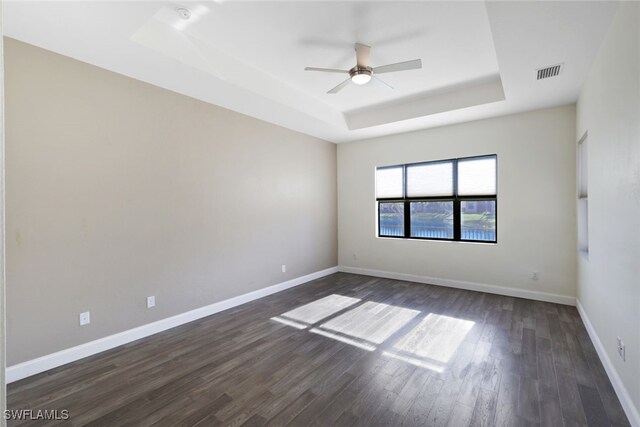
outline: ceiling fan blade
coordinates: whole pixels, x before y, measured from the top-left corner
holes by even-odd
[[[414,69],[418,69],[422,68],[422,64],[421,59],[412,60],[398,63],[385,65],[373,68],[374,74],[378,74],[390,72],[410,70]]]
[[[349,78],[347,79],[338,85],[327,92],[327,94],[335,94],[337,93],[351,82],[351,79]]]
[[[348,74],[349,72],[348,70],[344,70],[328,68],[309,67],[305,67],[305,71],[317,71],[322,72],[337,73]]]
[[[375,76],[372,76],[371,82],[373,86],[374,86],[379,89],[386,91],[393,90],[393,87],[388,84]]]
[[[360,43],[355,43],[355,47],[357,59],[357,65],[364,68],[369,66],[370,50],[371,50],[370,46],[365,45]]]

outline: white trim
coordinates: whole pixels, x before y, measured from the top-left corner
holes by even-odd
[[[338,272],[338,267],[332,267],[327,269],[316,272],[248,293],[144,325],[76,346],[8,367],[6,371],[6,379],[7,383],[13,382],[48,370],[119,346],[169,329],[243,304],[308,282]]]
[[[448,287],[476,291],[535,300],[575,306],[575,297],[557,294],[491,285],[480,283],[455,280],[408,274],[345,266],[339,266],[338,271],[342,272],[394,279]]]
[[[635,427],[640,427],[640,414],[616,370],[592,324],[579,300],[577,298],[577,308],[591,340],[592,341],[620,402],[628,418],[631,425]]]

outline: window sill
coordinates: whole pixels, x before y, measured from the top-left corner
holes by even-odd
[[[443,239],[436,239],[414,238],[391,237],[389,236],[376,236],[375,235],[376,239],[389,240],[405,241],[424,242],[449,243],[467,244],[480,245],[485,245],[496,246],[499,244],[496,242],[470,241],[451,240]]]

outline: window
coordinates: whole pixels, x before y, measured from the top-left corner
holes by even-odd
[[[378,236],[383,237],[481,242],[497,243],[496,213],[497,209],[497,155],[484,156],[380,167],[376,169],[376,198],[378,206]]]

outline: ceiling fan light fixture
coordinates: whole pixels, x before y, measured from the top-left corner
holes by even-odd
[[[355,67],[349,71],[352,82],[358,85],[363,85],[367,83],[371,80],[372,76],[372,72],[371,68],[367,67],[366,68],[362,67]]]
[[[351,77],[352,82],[358,85],[363,85],[367,83],[371,80],[371,75],[369,74],[356,74]]]

